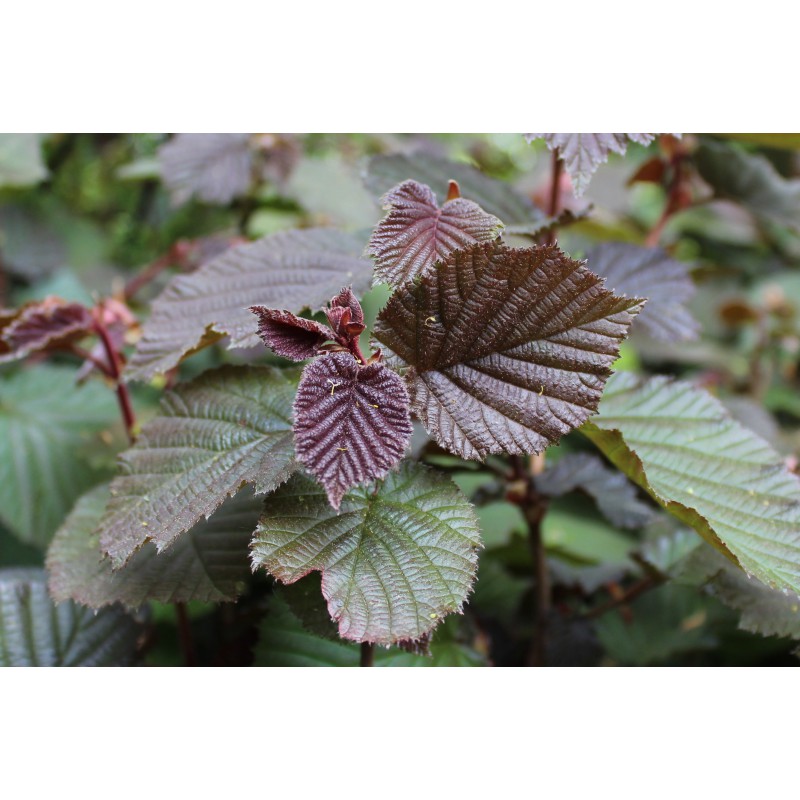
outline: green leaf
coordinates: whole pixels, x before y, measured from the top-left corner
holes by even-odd
[[[125,567],[114,572],[109,559],[103,559],[97,529],[110,497],[107,485],[101,485],[82,497],[57,533],[49,548],[46,565],[50,576],[49,587],[55,601],[72,600],[96,609],[117,602],[134,609],[151,600],[167,603],[196,601],[215,602],[234,600],[241,592],[250,574],[248,562],[248,545],[263,503],[250,492],[243,491],[223,503],[210,519],[199,522],[164,553],[159,554],[153,544],[147,544],[133,556]]]
[[[100,435],[116,423],[118,412],[113,393],[100,383],[89,382],[81,387],[76,387],[74,369],[50,366],[40,366],[0,376],[0,519],[24,542],[44,548],[79,495],[111,473],[111,460],[106,467],[92,449],[103,445]]]
[[[318,309],[345,285],[351,285],[356,293],[367,290],[372,276],[372,263],[361,256],[364,246],[362,239],[335,230],[319,228],[278,233],[248,244],[232,247],[191,274],[176,276],[153,303],[152,311],[126,372],[127,379],[146,380],[177,365],[186,355],[229,335],[231,348],[259,345],[256,317],[248,310],[254,305],[283,309],[298,313],[305,308]]]
[[[342,640],[322,637],[308,630],[279,595],[271,600],[269,611],[261,624],[259,640],[255,650],[254,666],[267,667],[358,667],[360,659],[360,649],[356,644]],[[451,637],[441,636],[446,626],[441,627],[430,646],[431,656],[416,655],[394,648],[375,652],[374,663],[375,667],[477,667],[486,665],[486,660],[470,648],[456,641]]]
[[[739,202],[758,218],[778,223],[800,231],[800,179],[789,180],[782,177],[767,158],[761,155],[747,152],[738,147],[718,142],[707,140],[695,151],[694,158],[699,173],[713,188],[718,196]]]
[[[134,619],[117,607],[105,609],[97,613],[69,602],[54,605],[47,592],[46,573],[40,569],[0,569],[0,666],[128,666],[134,661],[140,628]]]
[[[161,414],[146,424],[135,446],[121,455],[122,475],[114,479],[110,490],[112,497],[99,528],[101,545],[116,567],[122,566],[146,541],[152,541],[160,552],[204,517],[210,516],[226,497],[234,495],[246,482],[254,485],[257,493],[270,492],[296,469],[291,426],[291,407],[299,372],[266,367],[225,367],[209,372],[165,395]]]
[[[741,141],[760,146],[765,147],[790,150],[800,150],[800,134],[796,133],[740,133],[725,133],[715,134],[726,139]]]
[[[379,317],[373,332],[376,339],[390,349],[386,363],[407,376],[412,411],[442,447],[466,459],[480,459],[494,453],[538,453],[581,424],[596,410],[606,379],[642,300],[620,297],[603,288],[601,279],[553,245],[513,250],[495,241],[456,251],[417,282],[398,288]]]
[[[800,479],[787,469],[780,456],[765,442],[730,417],[719,402],[704,391],[683,382],[657,377],[644,381],[629,373],[618,374],[610,380],[597,416],[582,429],[616,466],[652,495],[669,512],[692,527],[711,544],[735,558],[744,570],[770,586],[800,591]]]
[[[41,135],[36,133],[0,133],[0,188],[7,186],[29,186],[37,184],[47,178],[48,172],[43,159],[41,149]]]
[[[265,500],[265,510],[252,544],[254,568],[261,566],[284,583],[293,583],[314,569],[322,572],[322,590],[331,616],[338,622],[341,637],[384,644],[418,639],[436,626],[449,613],[460,612],[473,583],[480,543],[478,525],[472,506],[449,478],[419,465],[405,462],[374,489],[358,487],[344,497],[338,515],[330,506],[323,488],[306,476],[299,474]]]
[[[398,184],[410,179],[429,186],[436,194],[447,196],[449,180],[456,180],[463,196],[476,203],[486,212],[497,217],[507,225],[523,225],[527,231],[531,224],[538,226],[546,222],[546,215],[538,209],[526,198],[514,190],[508,183],[493,179],[467,164],[454,162],[422,153],[408,155],[377,156],[371,159],[367,168],[366,185],[378,196],[382,196]]]

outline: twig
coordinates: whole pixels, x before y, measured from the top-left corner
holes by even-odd
[[[196,666],[196,658],[189,617],[187,611],[186,604],[182,602],[177,602],[173,604],[176,610],[177,624],[181,650],[183,654],[185,666],[190,667]]]
[[[663,581],[652,574],[643,578],[634,584],[621,595],[587,612],[580,617],[583,619],[594,619],[601,616],[610,611],[620,607],[628,605],[641,595],[653,588],[659,586]]]
[[[374,666],[374,645],[366,642],[361,642],[360,659],[360,667],[370,667]]]
[[[174,259],[172,249],[168,253],[158,258],[133,277],[124,287],[123,293],[125,301],[130,301],[143,287],[151,282],[160,275],[163,271],[174,263]]]
[[[114,346],[109,333],[101,318],[102,308],[95,309],[94,320],[94,330],[98,335],[105,350],[108,360],[108,377],[115,382],[118,401],[129,440],[132,445],[135,441],[137,424],[127,386],[121,379],[122,367],[119,354]]]
[[[560,190],[561,176],[563,168],[563,162],[560,155],[559,148],[555,148],[552,153],[552,165],[550,195],[550,199],[548,213],[551,218],[555,218],[558,214],[560,203]],[[552,225],[546,234],[544,243],[550,245],[556,243],[556,225]]]

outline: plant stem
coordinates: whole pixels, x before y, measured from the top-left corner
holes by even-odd
[[[186,604],[181,602],[177,602],[173,604],[176,611],[180,644],[184,659],[185,666],[190,667],[196,666],[196,659],[192,635],[190,622],[187,611]]]
[[[366,642],[361,642],[360,661],[360,667],[370,667],[374,666],[374,645]]]
[[[561,159],[559,149],[555,148],[552,153],[552,165],[550,194],[548,211],[549,217],[554,218],[558,214],[560,203],[560,190],[561,176],[563,168],[563,162]],[[556,239],[556,234],[555,225],[547,232],[544,244],[550,245],[555,243]]]
[[[367,362],[367,359],[363,354],[360,348],[358,337],[351,338],[350,345],[351,352],[364,366]]]
[[[582,615],[582,619],[593,619],[599,617],[616,608],[627,605],[646,592],[660,585],[662,581],[651,575],[642,579],[634,584],[620,596],[611,600],[608,602],[589,611]]]
[[[125,300],[129,301],[146,285],[152,281],[174,262],[171,251],[152,262],[130,280],[124,287],[123,294]]]
[[[102,310],[95,309],[94,328],[99,337],[107,355],[109,368],[108,375],[115,383],[115,387],[120,408],[128,437],[131,444],[135,442],[136,420],[127,386],[121,379],[122,368],[119,354],[114,346],[109,333],[101,318]]]

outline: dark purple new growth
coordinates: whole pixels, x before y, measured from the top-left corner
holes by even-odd
[[[279,355],[299,361],[318,355],[322,357],[305,367],[294,405],[294,433],[298,460],[324,485],[332,506],[338,510],[343,495],[357,483],[382,477],[402,458],[412,431],[409,413],[409,397],[403,380],[382,364],[380,351],[367,360],[359,349],[358,336],[365,330],[363,310],[349,286],[332,298],[325,312],[331,327],[282,311],[256,306],[250,308],[259,320],[259,336]]]

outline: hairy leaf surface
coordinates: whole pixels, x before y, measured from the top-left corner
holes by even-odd
[[[483,211],[477,203],[463,197],[447,200],[440,209],[434,192],[426,185],[409,180],[393,188],[382,199],[383,206],[388,212],[375,229],[369,243],[369,253],[376,258],[375,280],[397,286],[429,271],[435,261],[442,260],[452,252],[479,242],[492,240],[498,236],[503,226],[499,219]]]
[[[512,250],[494,241],[454,253],[420,281],[397,290],[378,319],[373,335],[394,352],[387,363],[406,373],[413,410],[440,445],[464,458],[477,459],[492,453],[538,453],[584,422],[596,409],[603,387],[633,318],[644,301],[615,296],[582,263],[569,259],[555,245]]]
[[[76,388],[74,370],[64,367],[38,366],[0,377],[0,520],[24,542],[44,548],[67,513],[79,495],[111,473],[113,464],[99,461],[92,449],[107,449],[100,436],[116,425],[119,413],[112,393],[98,381]]]
[[[697,338],[700,326],[685,305],[695,293],[695,287],[690,275],[690,266],[670,258],[662,248],[645,248],[623,242],[609,242],[598,245],[587,253],[588,266],[593,272],[606,279],[606,287],[631,296],[647,298],[648,302],[635,324],[654,337],[663,341],[689,341]]]
[[[204,517],[208,518],[226,497],[234,495],[244,483],[253,484],[258,493],[270,492],[296,469],[291,428],[291,408],[297,372],[265,367],[225,367],[209,372],[167,394],[162,401],[162,413],[146,424],[135,446],[121,455],[121,475],[111,483],[111,500],[99,528],[101,545],[116,567],[122,566],[146,541],[152,541],[160,552]]]
[[[607,161],[611,152],[624,155],[630,141],[646,146],[654,140],[655,134],[631,133],[532,133],[525,136],[529,142],[543,138],[550,150],[558,149],[567,172],[571,177],[576,195],[581,196],[587,188],[592,176],[599,166]]]
[[[606,518],[618,527],[635,529],[643,527],[653,518],[654,513],[651,507],[639,500],[635,487],[619,471],[608,469],[598,457],[586,453],[566,454],[534,479],[537,490],[549,496],[558,497],[579,489],[590,495]]]
[[[134,619],[117,607],[104,609],[98,613],[70,602],[54,605],[47,591],[47,576],[44,570],[34,568],[0,569],[0,666],[129,666],[135,659],[137,642],[141,629]]]
[[[149,600],[164,602],[212,601],[217,602],[236,599],[249,576],[248,545],[261,511],[262,501],[246,490],[225,501],[209,520],[202,520],[165,552],[158,554],[155,545],[147,544],[133,556],[123,569],[114,571],[109,558],[104,558],[97,529],[110,498],[107,484],[95,488],[81,498],[56,534],[48,552],[47,566],[51,596],[58,602],[72,600],[96,609],[116,602],[135,609]]]
[[[317,354],[318,348],[325,342],[333,339],[335,335],[331,329],[313,320],[302,318],[288,312],[254,305],[250,310],[255,314],[258,320],[258,333],[266,345],[279,355],[292,360],[301,361],[312,357]]]
[[[376,195],[382,196],[400,183],[410,179],[430,187],[434,191],[446,196],[449,180],[455,180],[459,184],[462,195],[477,203],[485,212],[498,218],[508,225],[522,225],[541,224],[547,217],[525,197],[516,191],[506,182],[494,179],[467,164],[455,162],[423,153],[408,155],[377,156],[370,160],[367,171],[366,184]]]
[[[697,530],[710,544],[735,557],[744,570],[770,586],[800,592],[800,479],[788,470],[780,457],[764,441],[732,419],[717,400],[704,391],[683,382],[657,377],[642,381],[625,372],[611,379],[597,416],[583,430],[614,464],[652,495],[668,511]]]
[[[700,175],[712,186],[717,195],[740,203],[758,218],[779,223],[800,231],[800,180],[783,178],[767,158],[759,154],[749,153],[737,147],[709,140],[704,142],[693,156]]]
[[[315,569],[322,572],[322,590],[331,616],[337,621],[342,638],[386,644],[421,638],[451,612],[459,612],[473,584],[480,542],[477,522],[472,506],[448,477],[407,461],[376,488],[357,487],[343,498],[339,514],[332,509],[323,490],[313,480],[299,474],[266,499],[264,513],[253,541],[253,567],[261,566],[284,583],[292,583]]]
[[[249,307],[256,305],[272,308],[284,308],[297,314],[304,308],[319,308],[345,284],[352,282],[355,292],[369,288],[373,264],[362,256],[363,240],[334,230],[321,228],[277,233],[249,244],[232,248],[190,275],[177,275],[156,300],[126,374],[129,379],[146,380],[175,366],[188,353],[205,346],[225,335],[231,336],[229,347],[249,347],[258,345],[257,322]]]
[[[408,445],[412,431],[409,413],[409,401],[404,381],[380,362],[361,366],[350,353],[332,353],[314,361],[305,368],[294,404],[294,428],[297,457],[325,488],[332,506],[338,509],[342,496],[356,484],[384,477],[390,468],[399,462]]]

